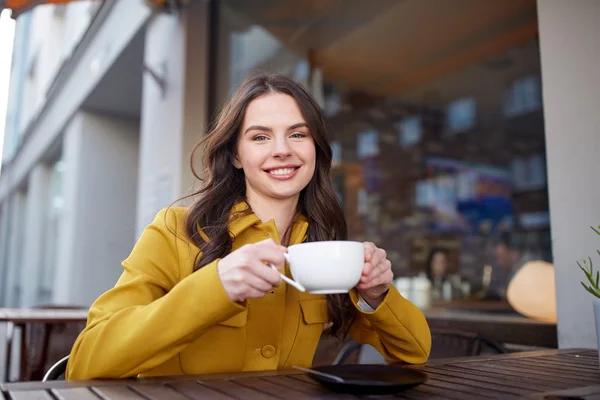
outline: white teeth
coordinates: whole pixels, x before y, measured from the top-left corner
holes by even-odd
[[[283,169],[278,169],[269,171],[270,174],[277,175],[285,175],[290,174],[295,170],[292,168],[281,168]]]

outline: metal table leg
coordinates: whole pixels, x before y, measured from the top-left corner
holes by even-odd
[[[10,382],[10,377],[12,357],[12,346],[14,334],[14,329],[15,327],[13,322],[7,320],[6,325],[6,352],[5,357],[6,363],[5,368],[5,382]]]

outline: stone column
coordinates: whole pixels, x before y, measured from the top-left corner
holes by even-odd
[[[194,180],[189,167],[190,154],[194,146],[204,134],[208,123],[207,115],[208,83],[208,45],[209,41],[208,2],[191,2],[180,15],[159,15],[151,21],[147,29],[144,64],[162,78],[163,88],[148,71],[144,74],[142,106],[137,219],[136,230],[138,234],[151,222],[158,211],[190,192]]]
[[[21,291],[20,296],[20,305],[24,307],[29,307],[37,305],[38,301],[38,293],[40,286],[40,280],[41,272],[44,262],[45,237],[46,229],[47,212],[49,208],[48,200],[50,171],[45,164],[39,162],[30,173],[28,179],[28,191],[25,208],[24,243],[24,249],[22,261],[20,268]]]
[[[548,173],[552,242],[557,291],[558,336],[560,348],[581,347],[597,347],[595,332],[593,309],[593,296],[585,291],[579,283],[586,278],[575,262],[590,255],[598,272],[600,265],[600,258],[596,252],[600,247],[600,237],[589,228],[600,224],[600,186],[598,182],[598,153],[600,146],[600,45],[600,3],[596,0],[582,0],[566,2],[561,0],[541,0],[537,2],[538,8]]]
[[[57,253],[56,272],[53,297],[55,302],[88,306],[102,293],[114,285],[122,271],[121,262],[129,255],[135,239],[135,229],[139,128],[137,122],[103,115],[79,112],[66,129],[63,144],[63,160],[64,164],[63,181],[64,202]]]

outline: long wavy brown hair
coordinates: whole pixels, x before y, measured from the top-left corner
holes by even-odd
[[[342,240],[347,239],[347,227],[344,215],[335,195],[329,175],[332,159],[332,153],[324,117],[317,103],[303,87],[285,76],[264,73],[248,77],[224,106],[209,133],[196,147],[192,153],[191,164],[193,175],[203,183],[200,189],[191,195],[198,198],[189,208],[185,225],[186,233],[201,251],[195,262],[195,271],[215,260],[225,256],[232,250],[232,238],[228,229],[233,205],[246,200],[246,188],[243,170],[233,167],[239,133],[247,107],[252,100],[268,93],[282,93],[293,97],[297,103],[313,137],[316,149],[316,166],[314,175],[308,184],[300,193],[297,211],[303,214],[308,221],[307,241]],[[329,316],[332,323],[329,333],[340,338],[345,337],[356,313],[348,294],[327,296]],[[199,174],[194,164],[195,154],[202,151],[202,174]],[[210,240],[203,240],[200,229]]]

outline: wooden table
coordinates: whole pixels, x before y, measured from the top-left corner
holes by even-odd
[[[20,308],[16,309],[6,308],[0,308],[0,323],[6,323],[6,341],[5,346],[6,350],[5,361],[5,381],[8,382],[10,378],[10,373],[12,346],[15,329],[20,328],[23,334],[23,326],[28,323],[40,323],[49,324],[79,322],[86,322],[88,313],[87,310],[55,309],[31,308]],[[22,342],[25,338],[21,336]]]
[[[569,351],[546,350],[482,357],[436,360],[422,366],[409,367],[424,371],[430,377],[426,383],[393,396],[377,396],[377,398],[397,398],[414,399],[437,398],[443,399],[514,398],[546,399],[559,398],[600,398],[600,370],[597,350],[573,350]],[[185,376],[121,380],[29,382],[0,385],[1,394],[14,400],[91,399],[239,399],[358,399],[358,396],[334,393],[323,388],[305,375],[295,370],[196,376]]]
[[[432,309],[438,309],[474,312],[489,313],[509,315],[519,315],[507,301],[499,300],[487,300],[467,298],[465,299],[458,299],[449,301],[437,300],[432,303]]]
[[[451,310],[443,308],[434,308],[423,311],[430,327],[461,330],[465,331],[476,332],[499,343],[505,343],[557,349],[558,345],[556,324],[537,321],[520,315],[489,314],[484,312],[460,310]]]

